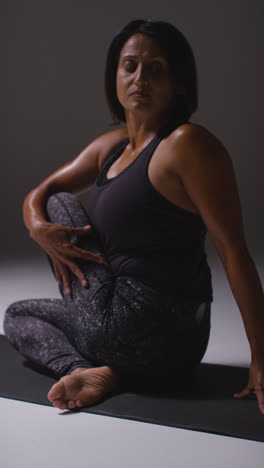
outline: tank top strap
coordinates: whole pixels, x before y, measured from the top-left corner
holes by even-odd
[[[100,186],[112,179],[106,179],[106,174],[109,168],[121,154],[129,142],[129,138],[125,138],[109,155],[105,160],[102,166],[99,174],[96,180],[96,186]]]
[[[151,158],[155,150],[161,141],[165,138],[174,130],[179,127],[179,123],[174,121],[161,128],[159,131],[151,141],[144,149],[139,155],[136,159],[137,161],[137,166],[136,168],[138,176],[141,174],[145,179],[147,175],[147,169]]]
[[[134,163],[141,164],[147,166],[149,160],[153,154],[160,141],[167,136],[183,122],[179,122],[175,121],[170,121],[158,131],[158,132],[153,138],[139,154],[121,173],[114,177],[109,179],[106,176],[107,172],[110,167],[117,159],[122,153],[129,142],[129,137],[125,138],[118,146],[106,159],[103,164],[100,172],[97,178],[96,183],[97,187],[102,186],[116,179],[124,172],[130,169],[130,171],[133,170]]]

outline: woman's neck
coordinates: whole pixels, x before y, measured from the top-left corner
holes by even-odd
[[[147,119],[143,119],[137,118],[133,115],[129,114],[126,117],[126,123],[127,127],[128,135],[130,142],[131,150],[134,151],[143,146],[154,137],[163,126],[165,126],[168,121],[168,115],[164,118],[158,118],[154,119],[152,116]]]

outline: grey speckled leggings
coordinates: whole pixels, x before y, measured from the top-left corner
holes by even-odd
[[[96,233],[92,230],[87,236],[71,239],[79,247],[101,255],[105,260],[105,264],[78,260],[91,286],[84,288],[76,277],[71,273],[72,296],[67,296],[61,288],[62,299],[34,299],[17,301],[9,306],[4,316],[4,331],[8,339],[19,352],[30,361],[45,369],[58,378],[71,373],[76,367],[92,367],[104,365],[111,365],[122,375],[129,377],[137,376],[151,378],[158,374],[169,378],[172,373],[185,372],[199,364],[207,348],[210,330],[210,302],[201,304],[189,299],[180,299],[162,296],[149,286],[134,278],[127,276],[115,276],[111,269]],[[88,216],[77,197],[68,193],[60,193],[48,198],[47,212],[51,222],[70,227],[80,227],[90,223]]]

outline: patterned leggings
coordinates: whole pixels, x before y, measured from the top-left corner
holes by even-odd
[[[59,378],[70,373],[77,367],[91,367],[110,365],[122,375],[127,377],[136,376],[148,379],[157,375],[169,378],[171,374],[188,371],[199,364],[207,348],[210,330],[210,302],[200,303],[190,299],[180,299],[163,295],[137,279],[123,275],[116,276],[111,269],[95,231],[91,230],[87,235],[73,238],[72,242],[82,248],[102,256],[105,261],[104,265],[78,259],[78,263],[88,280],[90,287],[83,287],[75,275],[71,274],[72,293],[69,297],[61,287],[62,299],[39,299],[21,300],[10,305],[6,311],[4,319],[4,331],[9,341],[25,358]],[[47,205],[47,213],[50,221],[56,224],[71,227],[79,227],[90,224],[89,218],[77,197],[68,193],[58,193],[49,198]]]

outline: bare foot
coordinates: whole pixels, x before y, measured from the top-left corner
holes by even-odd
[[[62,410],[78,408],[91,405],[102,399],[104,395],[112,391],[119,384],[119,378],[116,372],[110,366],[101,366],[103,367],[89,368],[80,368],[76,369],[69,375],[63,377],[55,384],[51,388],[47,396],[54,406]]]

